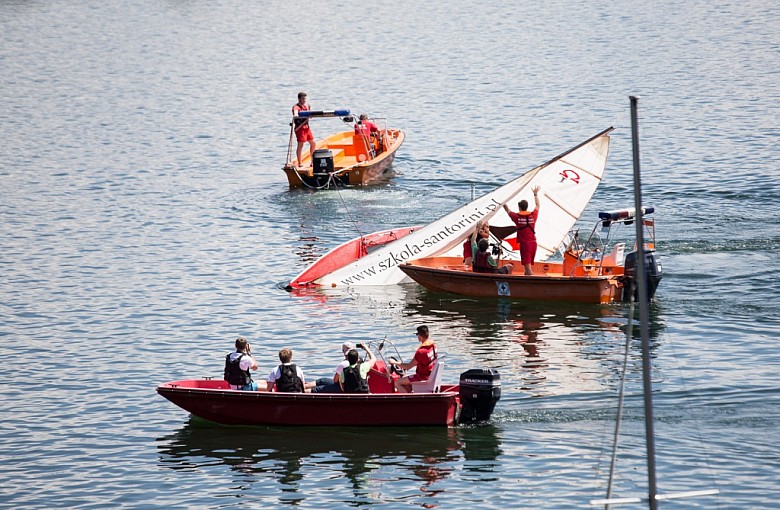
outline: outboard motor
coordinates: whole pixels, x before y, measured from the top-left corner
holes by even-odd
[[[663,276],[663,270],[661,265],[660,258],[654,250],[645,250],[645,262],[648,300],[652,298]],[[635,301],[639,300],[636,276],[637,256],[637,251],[627,253],[625,260],[624,272],[625,278],[623,297],[623,301],[630,301],[632,294]]]
[[[470,369],[460,375],[459,390],[461,409],[459,423],[475,423],[489,420],[492,413],[501,395],[500,376],[497,370],[491,369]]]
[[[330,177],[334,170],[334,160],[332,151],[328,149],[316,149],[312,155],[312,167],[313,173],[318,185],[323,185],[327,184]]]

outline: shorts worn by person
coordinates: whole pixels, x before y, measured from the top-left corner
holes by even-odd
[[[332,378],[321,378],[316,381],[316,385],[311,390],[312,393],[341,393],[342,391],[340,383],[340,379],[344,368],[350,364],[347,359],[347,355],[349,351],[355,348],[355,344],[348,341],[343,343],[342,347],[342,351],[344,358],[338,365]]]
[[[356,346],[364,349],[368,357],[366,361],[362,362],[356,349],[351,349],[347,354],[348,365],[343,369],[340,383],[342,392],[347,393],[369,393],[368,379],[368,373],[374,366],[376,362],[375,356],[367,347],[362,344]]]
[[[506,204],[503,205],[504,209],[515,224],[517,228],[517,240],[520,249],[521,261],[525,269],[525,275],[533,275],[532,267],[537,249],[537,242],[535,234],[535,229],[540,209],[540,203],[538,195],[541,186],[535,186],[533,190],[535,205],[534,211],[528,211],[528,202],[522,199],[518,204],[519,212],[517,213],[510,211]]]
[[[299,112],[306,111],[310,111],[310,107],[307,102],[307,94],[304,92],[298,92],[298,102],[292,107],[293,123],[293,128],[295,133],[297,144],[296,151],[297,163],[298,167],[302,166],[302,152],[304,144],[308,142],[310,147],[310,152],[313,156],[316,146],[316,141],[309,125],[309,119],[305,119],[299,118]]]
[[[251,346],[244,337],[238,337],[235,343],[236,351],[228,354],[225,361],[224,378],[230,385],[231,389],[237,390],[254,391],[258,391],[259,389],[257,382],[253,381],[249,370],[257,370],[258,366],[257,363],[251,355]]]
[[[402,370],[407,370],[415,367],[415,373],[410,376],[403,376],[395,381],[395,388],[400,393],[410,393],[412,390],[412,382],[418,382],[427,381],[438,358],[435,343],[429,339],[429,331],[428,327],[423,325],[417,328],[417,335],[420,345],[416,351],[412,360],[406,363],[401,363],[392,359],[389,363]]]
[[[305,378],[302,370],[292,362],[293,353],[289,348],[284,348],[279,351],[279,358],[281,362],[269,375],[266,390],[271,391],[275,388],[277,392],[304,392],[305,384]]]

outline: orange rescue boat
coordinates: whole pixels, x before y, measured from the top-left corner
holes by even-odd
[[[374,117],[370,119],[380,127],[378,131],[367,134],[358,128],[333,134],[323,140],[319,140],[313,153],[307,148],[303,150],[300,167],[296,165],[297,161],[294,153],[295,139],[292,124],[287,157],[283,170],[287,176],[290,188],[324,189],[336,186],[363,185],[385,181],[395,176],[392,166],[396,152],[406,138],[404,132],[398,129],[387,129],[386,119]],[[330,111],[302,111],[297,119],[311,119],[325,117],[340,117],[343,121],[352,124],[355,120],[348,110],[334,110]]]

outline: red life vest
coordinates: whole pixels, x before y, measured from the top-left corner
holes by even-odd
[[[489,253],[486,251],[478,251],[473,255],[473,271],[481,273],[492,273],[496,271],[494,267],[489,264]]]
[[[307,104],[301,105],[297,103],[292,107],[292,113],[295,118],[299,111],[309,111],[309,108]],[[294,118],[294,122],[296,131],[303,125],[308,123],[308,119],[296,119]]]

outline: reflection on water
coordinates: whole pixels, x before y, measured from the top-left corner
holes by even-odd
[[[403,479],[416,481],[420,491],[432,495],[436,495],[435,483],[449,476],[457,464],[467,470],[489,472],[498,466],[498,459],[502,454],[499,429],[493,426],[447,428],[429,427],[396,428],[318,427],[227,427],[215,425],[193,417],[178,431],[157,439],[160,466],[174,470],[199,470],[216,463],[229,467],[232,472],[250,476],[241,480],[254,480],[258,474],[273,475],[281,492],[298,492],[306,475],[323,476],[318,471],[345,477],[355,497],[365,497],[367,492],[376,497],[375,479],[385,477],[384,472],[399,472]]]
[[[626,303],[604,305],[581,303],[534,302],[521,300],[474,298],[429,291],[415,284],[385,286],[298,290],[291,292],[291,297],[306,307],[310,307],[310,313],[337,313],[344,307],[354,308],[357,303],[368,321],[374,324],[389,318],[392,323],[425,324],[431,327],[441,351],[448,357],[448,379],[469,368],[482,367],[499,369],[507,396],[534,397],[612,391],[618,379],[617,363],[621,358],[630,308]],[[651,312],[650,335],[657,349],[659,339],[665,328],[659,303],[655,303]],[[416,341],[408,337],[409,331],[382,331],[405,353],[413,348]],[[639,339],[638,318],[634,322],[634,336]],[[638,361],[639,354],[637,350],[631,356]]]

